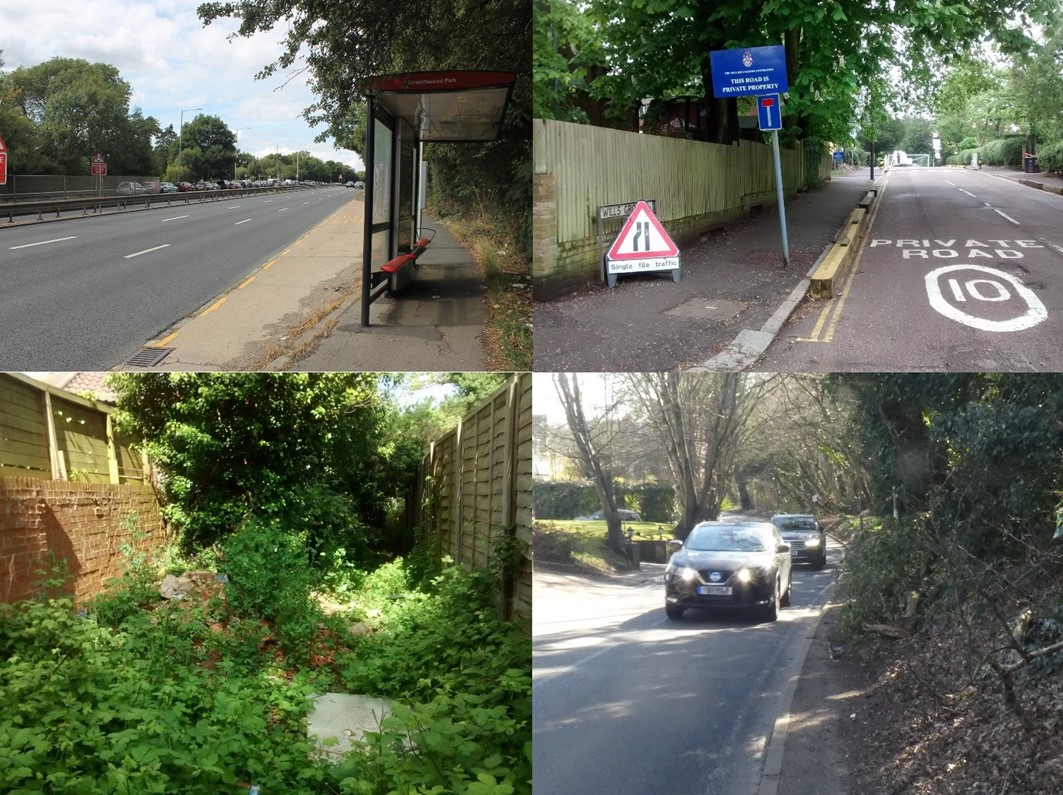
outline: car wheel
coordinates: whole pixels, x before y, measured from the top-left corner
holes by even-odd
[[[682,618],[684,612],[684,608],[666,602],[665,608],[666,614],[669,619],[678,620]]]
[[[768,605],[763,608],[763,619],[769,622],[773,622],[777,620],[778,616],[780,600],[780,583],[777,577],[773,596]]]
[[[791,606],[792,588],[792,575],[788,580],[785,592],[783,594],[780,600],[780,607],[787,608]]]
[[[813,564],[813,570],[821,570],[825,567],[826,561],[826,556],[825,551],[816,563]]]

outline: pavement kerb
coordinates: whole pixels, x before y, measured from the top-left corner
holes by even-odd
[[[712,357],[688,369],[687,372],[740,371],[754,364],[766,351],[799,304],[810,291],[813,276],[825,261],[839,246],[837,240],[844,236],[858,207],[839,229],[835,237],[836,242],[825,248],[805,276],[759,330],[743,329],[731,343]],[[871,216],[873,204],[862,215],[858,229],[849,244],[841,248],[855,251],[867,230],[868,220]],[[879,182],[869,185],[869,194],[874,194],[875,202],[881,189]]]
[[[781,782],[786,743],[791,719],[791,708],[807,655],[824,614],[821,610],[801,644],[796,664],[797,674],[790,679],[781,697],[781,708],[765,750],[765,759],[757,795],[777,795]],[[826,604],[830,602],[839,584],[837,578],[826,590]]]
[[[979,168],[978,172],[986,176],[1011,182],[1057,195],[1063,195],[1063,185],[1056,185],[1022,177],[1005,176],[1001,174],[983,171]]]
[[[879,188],[874,184],[838,234],[826,257],[821,259],[819,267],[812,273],[809,291],[810,297],[830,299],[836,296],[835,279],[848,268],[861,241],[866,233],[869,220],[878,197]]]

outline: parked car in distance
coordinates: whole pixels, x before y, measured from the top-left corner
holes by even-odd
[[[149,192],[148,188],[139,182],[131,182],[123,181],[117,186],[116,191],[118,194],[127,195],[131,195],[144,194]]]
[[[625,509],[618,509],[617,512],[622,521],[641,521],[640,515],[636,511]],[[575,517],[574,521],[592,521],[605,520],[605,516],[604,511],[600,510],[588,516]]]
[[[791,558],[794,563],[806,563],[818,570],[824,568],[826,561],[826,543],[825,532],[813,515],[807,514],[776,514],[770,521],[776,526],[784,540],[791,546]]]
[[[177,188],[178,192],[196,191],[196,186],[190,183],[182,181],[178,183]]]
[[[360,190],[364,190],[365,188],[365,183],[362,181],[355,181],[353,187],[356,189]]]
[[[743,608],[756,612],[769,621],[777,620],[779,608],[790,606],[792,586],[790,549],[773,523],[751,521],[702,522],[695,526],[684,541],[672,540],[668,545],[676,550],[669,560],[665,575],[665,611],[669,619],[680,619],[685,611],[692,608]]]
[[[160,185],[160,193],[169,193],[178,192],[178,186],[173,183],[169,182],[161,182]]]

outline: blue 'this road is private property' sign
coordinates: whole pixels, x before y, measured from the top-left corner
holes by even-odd
[[[774,93],[784,93],[788,91],[785,48],[781,45],[744,48],[709,52],[714,96],[719,99],[750,95],[764,95]]]

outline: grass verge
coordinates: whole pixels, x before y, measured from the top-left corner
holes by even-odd
[[[533,554],[536,561],[575,566],[590,573],[616,573],[634,570],[633,565],[629,559],[610,550],[607,545],[605,521],[580,521],[550,520],[535,522],[533,528]],[[664,524],[649,522],[624,522],[623,526],[625,534],[631,533],[632,540],[653,540],[668,539],[672,537],[671,529]]]
[[[487,357],[487,369],[494,371],[529,371],[532,365],[532,306],[529,255],[513,242],[513,236],[481,208],[471,208],[460,213],[448,214],[437,211],[437,216],[455,238],[470,251],[477,263],[485,286],[488,318],[484,331],[484,341]]]

